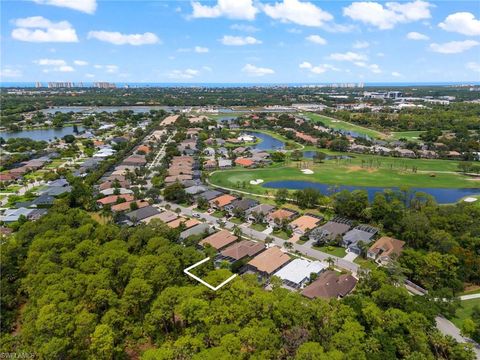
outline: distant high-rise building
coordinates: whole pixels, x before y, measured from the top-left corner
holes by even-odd
[[[49,82],[48,84],[48,88],[72,88],[74,84],[71,82]]]
[[[40,88],[43,87],[42,83],[40,82],[36,82],[35,85],[36,88]]]
[[[116,88],[116,87],[115,83],[103,82],[95,82],[93,86],[96,88],[101,88],[105,89],[112,88]]]

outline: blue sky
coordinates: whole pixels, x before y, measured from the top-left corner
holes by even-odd
[[[223,0],[203,2],[191,1],[32,0],[28,1],[2,1],[1,22],[1,81],[86,81],[212,83],[242,82],[246,83],[402,82],[480,81],[480,6],[478,1],[421,1],[375,2],[279,0],[275,1]]]

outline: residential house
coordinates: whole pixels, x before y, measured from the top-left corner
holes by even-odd
[[[263,251],[265,249],[265,245],[260,242],[255,242],[247,240],[243,240],[229,246],[222,250],[219,256],[217,257],[216,262],[226,261],[232,263],[248,258],[252,257]]]
[[[217,250],[221,250],[229,246],[238,240],[238,237],[226,230],[222,230],[209,236],[199,242],[200,246],[204,247],[208,245],[212,247]]]
[[[367,253],[367,258],[371,259],[382,265],[386,265],[394,259],[399,257],[403,249],[405,242],[400,240],[389,237],[383,236],[374,243],[369,249]]]
[[[334,299],[342,298],[349,294],[354,288],[358,280],[349,274],[338,274],[334,271],[328,270],[319,275],[319,277],[302,291],[302,295],[303,295],[310,299],[319,298],[329,299],[336,298]]]
[[[138,209],[144,208],[149,206],[151,205],[147,202],[149,201],[141,200],[138,200],[134,201],[130,201],[124,202],[117,204],[112,205],[111,207],[111,211],[114,212],[120,212],[127,211],[131,209],[133,205],[131,204],[135,203]]]
[[[258,201],[251,199],[245,198],[243,199],[234,201],[228,205],[225,206],[225,210],[229,212],[230,216],[234,216],[239,212],[245,215],[245,211],[249,209],[258,205]]]
[[[183,226],[184,229],[188,229],[193,227],[199,224],[200,222],[196,219],[189,219],[180,217],[166,224],[168,226],[173,229]]]
[[[253,207],[246,210],[245,213],[247,220],[251,221],[255,221],[255,214],[260,214],[264,217],[265,217],[271,212],[275,209],[275,206],[268,204],[260,204],[258,205]]]
[[[209,189],[205,186],[201,185],[194,185],[196,186],[192,186],[185,188],[185,192],[190,195],[196,195],[204,192],[208,190]]]
[[[314,242],[319,244],[337,239],[337,237],[342,236],[351,229],[351,221],[346,219],[336,217],[322,226],[317,228],[313,230],[309,233],[309,240],[313,240]]]
[[[246,158],[240,157],[242,158],[239,158],[235,159],[235,164],[239,166],[246,167],[252,167],[250,166],[254,165],[254,161],[252,159]]]
[[[147,206],[142,208],[129,212],[125,215],[125,220],[121,222],[128,225],[133,225],[138,223],[139,222],[143,222],[147,219],[158,214],[159,214],[159,212],[155,207],[151,206]]]
[[[294,232],[295,233],[301,236],[303,235],[310,230],[311,230],[318,226],[318,225],[322,220],[322,218],[315,216],[306,214],[301,216],[290,223],[289,226]]]
[[[232,167],[232,160],[228,159],[219,159],[218,162],[218,167],[221,169],[228,169]]]
[[[122,194],[120,195],[111,195],[98,200],[97,199],[97,204],[101,207],[114,204],[120,199],[122,199],[126,201],[127,202],[133,201],[134,200],[134,196],[129,194]]]
[[[311,261],[303,259],[298,258],[293,260],[279,270],[274,275],[282,279],[283,283],[289,287],[296,289],[303,287],[306,283],[310,281],[312,273],[318,275],[328,267],[319,261]]]
[[[216,168],[217,166],[217,161],[214,159],[209,159],[204,162],[203,167],[204,170],[212,170]]]
[[[277,271],[284,266],[291,260],[290,256],[282,251],[279,247],[273,246],[256,256],[248,262],[247,267],[249,270],[258,273],[262,277],[269,277]]]
[[[409,149],[406,149],[398,147],[394,149],[397,155],[398,153],[398,156],[406,158],[415,158],[416,156],[415,152]]]
[[[147,162],[147,161],[143,155],[132,155],[123,160],[122,164],[125,165],[140,166],[144,166]]]
[[[223,193],[219,191],[215,190],[209,190],[195,196],[196,199],[200,197],[205,199],[206,201],[210,201],[222,195]]]
[[[357,254],[361,253],[360,243],[369,244],[378,231],[378,229],[372,227],[367,225],[360,225],[347,232],[343,237],[342,241],[342,245],[348,249],[348,250]]]
[[[160,213],[149,218],[148,217],[148,222],[149,222],[154,219],[157,219],[165,223],[167,223],[175,220],[179,217],[178,216],[175,212],[168,210],[165,211]]]
[[[217,210],[224,210],[224,208],[235,200],[236,200],[236,197],[229,194],[223,194],[209,201],[210,207]]]
[[[276,227],[280,224],[285,221],[290,221],[298,214],[295,211],[281,208],[268,214],[266,219],[270,226],[271,227]]]

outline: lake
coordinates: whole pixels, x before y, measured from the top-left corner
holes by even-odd
[[[60,138],[64,136],[69,134],[73,134],[73,126],[68,126],[61,128],[37,129],[28,130],[24,130],[16,132],[0,132],[0,136],[6,140],[13,138],[29,138],[38,141],[44,140],[45,141],[53,140],[55,137]],[[81,126],[77,126],[79,133],[85,129]]]
[[[254,136],[257,138],[261,139],[261,142],[255,145],[251,146],[252,149],[262,150],[262,151],[283,149],[285,144],[284,143],[284,142],[277,139],[267,134],[258,132],[249,131],[245,131],[246,134]]]
[[[284,188],[296,190],[308,188],[313,188],[318,190],[323,194],[330,195],[334,192],[345,190],[353,191],[354,190],[366,190],[370,201],[373,200],[375,193],[389,189],[394,190],[398,190],[398,188],[381,187],[343,186],[334,187],[333,185],[307,181],[287,180],[281,180],[279,181],[273,181],[262,184],[264,187],[273,188]],[[474,195],[480,195],[480,188],[411,188],[411,192],[423,192],[434,197],[439,204],[455,203],[464,197]]]
[[[111,113],[119,111],[132,111],[135,113],[139,113],[148,112],[151,110],[164,110],[168,112],[178,111],[193,108],[186,106],[150,106],[146,105],[144,106],[138,105],[140,106],[62,106],[45,109],[42,109],[41,112],[48,114],[55,114],[56,112],[67,113],[71,112],[78,113],[83,113],[106,112]],[[220,108],[216,110],[220,113],[230,113],[235,111],[229,108]],[[237,112],[247,112],[240,110],[235,110]]]

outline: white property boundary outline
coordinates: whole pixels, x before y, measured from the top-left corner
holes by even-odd
[[[196,263],[185,269],[184,268],[184,273],[211,289],[211,290],[216,291],[218,290],[232,280],[238,275],[234,274],[226,280],[220,284],[218,286],[214,287],[200,278],[193,274],[189,272],[192,269],[210,260],[210,256]]]

